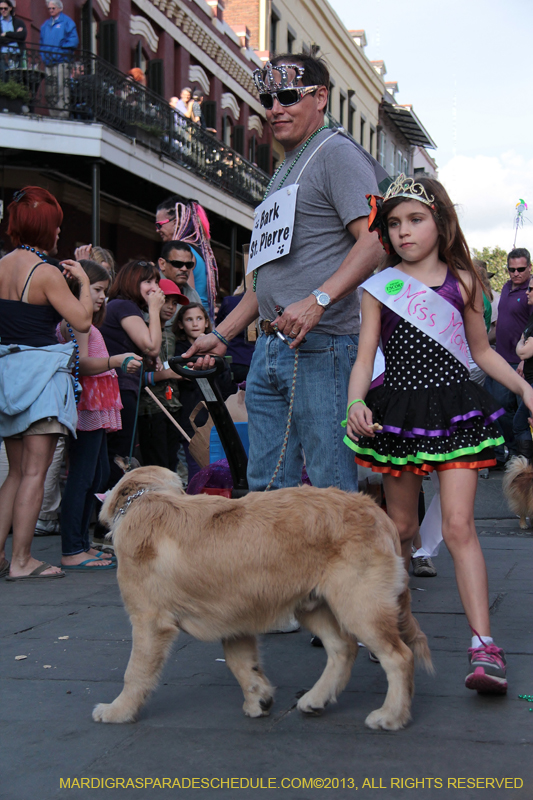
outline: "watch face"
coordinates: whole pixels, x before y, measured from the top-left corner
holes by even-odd
[[[323,306],[327,306],[330,302],[330,298],[328,294],[324,292],[321,292],[321,293],[317,295],[317,301],[319,305]]]

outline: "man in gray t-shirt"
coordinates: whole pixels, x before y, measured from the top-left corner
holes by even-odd
[[[271,488],[294,486],[300,483],[304,460],[312,484],[321,487],[335,486],[348,491],[357,491],[357,470],[349,449],[344,446],[341,422],[345,418],[348,382],[357,351],[359,324],[359,303],[356,289],[375,269],[382,251],[376,234],[368,233],[366,195],[378,192],[373,160],[346,136],[323,127],[329,87],[329,73],[321,60],[304,54],[279,56],[255,79],[275,137],[285,149],[286,159],[276,173],[266,197],[270,197],[278,190],[298,183],[293,237],[288,254],[284,249],[282,232],[291,226],[291,219],[278,219],[281,242],[275,257],[257,270],[252,284],[240,304],[220,325],[215,334],[201,338],[186,354],[225,354],[224,339],[230,339],[259,315],[263,334],[259,337],[248,377],[246,393],[250,444],[248,475],[250,490],[264,491],[277,469],[286,434],[289,408],[293,396],[292,422],[285,452]],[[277,338],[276,329],[289,338],[290,345]],[[299,358],[294,380],[296,352]],[[204,366],[213,363],[206,356]]]

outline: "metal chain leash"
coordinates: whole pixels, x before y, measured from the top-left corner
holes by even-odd
[[[299,351],[297,348],[295,355],[293,375],[290,398],[287,422],[283,443],[279,459],[273,475],[265,490],[266,491],[270,490],[276,478],[285,457],[290,432],[295,394],[295,390],[298,366]]]

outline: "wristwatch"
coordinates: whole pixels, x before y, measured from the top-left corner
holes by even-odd
[[[316,299],[318,305],[326,309],[331,305],[331,299],[329,295],[325,292],[318,289],[311,292],[313,296],[314,295]]]

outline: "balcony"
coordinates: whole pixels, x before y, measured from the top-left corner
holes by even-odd
[[[152,151],[164,160],[168,160],[250,206],[255,207],[262,199],[270,177],[199,126],[178,113],[160,96],[132,80],[99,57],[87,52],[48,51],[44,54],[40,49],[29,48],[22,53],[1,54],[0,110],[28,116],[102,124],[126,136]]]

